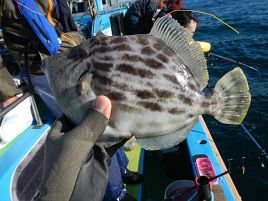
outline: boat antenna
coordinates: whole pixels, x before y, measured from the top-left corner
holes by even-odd
[[[201,11],[193,10],[185,10],[181,9],[183,10],[174,10],[168,13],[169,14],[173,13],[174,12],[188,12],[186,11],[191,12],[207,15],[210,16],[214,18],[231,29],[237,33],[238,34],[240,34],[239,31],[238,31],[233,27],[227,23],[225,22],[215,15],[210,13]]]
[[[212,53],[208,53],[208,56],[212,56],[217,57],[224,60],[234,63],[247,67],[257,72],[258,72],[259,76],[260,78],[261,76],[261,74],[259,70],[254,67],[243,63],[239,61],[236,61],[232,59],[216,54]]]

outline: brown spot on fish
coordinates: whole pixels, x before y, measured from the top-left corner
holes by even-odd
[[[146,85],[150,87],[153,87],[153,84],[149,82],[147,82]]]
[[[111,43],[115,43],[115,44],[127,42],[127,38],[125,37],[114,37],[111,41]]]
[[[126,54],[124,54],[121,59],[126,61],[133,62],[138,62],[143,60],[140,56],[136,55]]]
[[[154,75],[153,74],[151,71],[143,69],[137,69],[137,75],[138,75],[143,78],[145,77],[149,78],[153,78]]]
[[[152,111],[157,111],[161,112],[163,110],[161,106],[157,103],[148,102],[142,101],[138,102],[137,103],[137,104],[143,106],[143,107]]]
[[[178,95],[178,97],[183,103],[187,105],[192,106],[193,102],[191,98],[187,97],[182,94]]]
[[[113,64],[111,63],[97,62],[93,60],[92,63],[94,67],[94,69],[102,71],[106,71],[106,72],[110,71],[113,66]]]
[[[93,79],[97,79],[98,80],[100,84],[105,85],[112,85],[113,82],[112,79],[111,79],[99,74],[95,71],[92,72],[93,76]]]
[[[102,46],[94,48],[92,48],[92,54],[97,53],[101,53],[101,54],[109,52],[118,51],[130,51],[133,49],[129,46],[131,45],[125,44],[119,44],[121,45],[112,46],[114,47],[106,46]]]
[[[168,58],[163,54],[158,54],[156,57],[162,61],[162,62],[167,63],[168,62]]]
[[[136,90],[135,92],[138,97],[142,99],[155,98],[155,95],[151,92],[147,90]]]
[[[156,53],[150,46],[146,46],[141,49],[141,53],[145,55],[152,55]]]
[[[109,44],[105,41],[101,41],[101,44],[99,45],[103,46],[107,46]]]
[[[132,49],[130,45],[126,44],[122,44],[112,47],[112,51],[132,51]]]
[[[155,49],[157,51],[161,49],[163,49],[163,45],[157,42],[153,44],[153,46]]]
[[[208,101],[204,101],[201,103],[201,107],[207,108],[208,106],[209,108],[210,103]]]
[[[163,75],[166,80],[170,81],[175,84],[179,84],[178,80],[177,79],[174,75],[165,74]]]
[[[142,36],[137,36],[138,42],[139,43],[143,46],[150,44],[149,43],[148,39],[146,37]]]
[[[121,104],[120,102],[120,105],[119,105],[123,111],[131,113],[134,112],[138,112],[141,110],[136,107],[125,104]]]
[[[128,64],[118,64],[116,68],[116,70],[120,70],[119,71],[134,75],[138,74],[136,72],[136,71],[135,67],[134,69],[132,65]]]
[[[177,115],[185,113],[185,110],[181,110],[177,108],[172,108],[167,111],[171,114]]]
[[[102,47],[99,47],[95,48],[97,47],[92,48],[92,54],[97,53],[104,53],[112,51],[113,50],[109,47],[105,47],[101,46]]]
[[[127,73],[132,75],[136,75],[142,77],[142,78],[146,77],[151,78],[153,77],[153,73],[150,71],[143,69],[134,68],[132,65],[126,64],[119,64],[118,66],[117,64],[116,70],[120,70],[119,71]]]
[[[174,93],[171,92],[166,90],[153,89],[153,93],[154,91],[158,97],[161,98],[170,98],[174,97]]]
[[[196,116],[197,115],[191,114],[190,115],[189,113],[188,118],[192,118]]]
[[[107,97],[112,100],[119,101],[125,100],[126,98],[124,94],[119,92],[111,92],[107,94]]]
[[[123,91],[128,91],[129,90],[128,85],[127,85],[123,83],[113,82],[113,86]]]
[[[149,58],[147,59],[146,59],[142,62],[146,63],[144,64],[151,68],[156,69],[163,69],[164,67],[164,65],[156,60],[155,59],[151,59]]]
[[[105,56],[101,56],[97,57],[100,59],[98,60],[112,61],[115,59],[111,56],[103,55]]]
[[[188,84],[188,85],[191,90],[193,91],[197,91],[198,93],[199,90],[196,86],[191,83]]]
[[[98,40],[105,41],[110,37],[108,37],[104,35],[102,36],[100,36],[96,37],[100,39]]]

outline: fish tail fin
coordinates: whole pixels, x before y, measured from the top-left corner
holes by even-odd
[[[217,83],[214,89],[214,91],[220,100],[220,104],[219,108],[214,115],[215,118],[222,123],[229,124],[233,124],[237,125],[241,124],[247,113],[251,100],[251,93],[250,95],[247,79],[240,67],[237,67],[223,76]]]

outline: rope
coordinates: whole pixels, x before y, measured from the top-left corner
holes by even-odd
[[[228,27],[234,31],[238,34],[240,34],[239,31],[238,31],[233,27],[227,23],[222,20],[218,17],[210,13],[206,12],[199,11],[195,10],[174,10],[168,13],[169,14],[175,12],[181,12],[185,11],[198,13],[211,16],[220,22]]]
[[[221,56],[213,53],[209,53],[208,56],[211,56],[209,55],[220,58],[233,63],[237,63],[238,64],[249,68],[253,70],[258,72],[259,74],[259,76],[261,76],[260,71],[254,67],[250,66],[239,61],[236,61],[232,59],[230,59],[226,57]]]

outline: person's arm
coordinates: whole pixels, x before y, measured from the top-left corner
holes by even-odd
[[[6,99],[14,96],[21,93],[21,89],[20,91],[15,84],[15,83],[12,77],[5,66],[3,65],[2,60],[0,55],[0,57],[0,92],[0,101],[2,101]]]
[[[47,138],[45,146],[45,155],[44,172],[37,200],[55,201],[56,200],[65,201],[74,200],[85,201],[83,200],[102,201],[106,188],[108,180],[108,167],[110,160],[110,156],[102,146],[96,146],[95,143],[98,138],[103,132],[107,125],[111,110],[111,104],[108,98],[102,96],[97,98],[95,102],[95,109],[90,109],[88,114],[81,124],[75,127],[70,121],[65,118],[63,118],[57,121]]]

